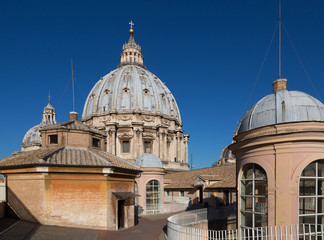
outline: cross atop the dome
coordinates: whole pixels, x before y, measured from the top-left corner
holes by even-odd
[[[131,21],[130,20],[129,24],[131,27],[132,30],[133,28],[134,23]]]

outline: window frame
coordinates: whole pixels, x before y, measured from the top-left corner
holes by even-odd
[[[257,221],[257,217],[265,217],[267,222],[263,225],[268,226],[268,181],[266,173],[264,169],[259,165],[255,163],[249,163],[243,167],[240,182],[240,190],[239,194],[240,198],[240,224],[242,228],[247,227],[255,228],[256,227],[263,227],[261,219],[261,226],[256,226]],[[265,182],[265,194],[256,194],[256,182],[260,182]],[[262,212],[262,206],[261,211],[257,211],[257,207],[256,205],[259,201],[259,199],[264,199],[265,201],[266,211]],[[250,213],[252,218],[252,226],[246,226],[246,217]],[[260,178],[256,177],[256,167],[263,172],[265,178]],[[252,167],[252,178],[244,178],[245,172],[251,169]],[[245,204],[248,199],[252,200],[251,205],[251,210],[247,210]],[[250,194],[246,194],[248,189],[247,187],[249,182],[252,182],[252,190]],[[244,187],[245,194],[243,194],[243,185]],[[243,217],[245,223],[243,226]],[[262,203],[259,204],[262,205]]]
[[[129,153],[130,153],[130,140],[122,140],[121,143],[122,141],[122,146],[121,147],[122,153],[125,153],[123,154],[127,153],[126,154]],[[125,145],[123,144],[128,143],[128,151],[125,151]]]
[[[50,146],[51,145],[58,144],[58,134],[51,134],[49,135],[48,136]],[[57,140],[55,141],[53,141],[53,138]]]
[[[318,166],[320,162],[321,163],[324,164],[324,160],[323,159],[319,159],[311,162],[304,168],[299,177],[298,190],[298,223],[301,224],[315,224],[316,227],[318,223],[318,219],[319,215],[324,217],[324,203],[323,205],[324,197],[324,191],[322,191],[322,194],[319,194],[319,180],[323,180],[321,181],[324,182],[324,174],[321,178],[319,175],[319,170]],[[301,180],[314,180],[315,184],[315,188],[313,189],[315,190],[310,193],[315,193],[312,195],[313,194],[305,195],[301,195]],[[305,209],[300,209],[301,205],[301,199],[315,199],[313,213],[301,213],[301,211],[305,211]],[[313,163],[315,164],[315,176],[303,176],[304,171]],[[314,217],[316,222],[312,223],[302,222],[300,219],[304,217]],[[320,200],[319,202],[320,197],[322,199],[322,203],[320,207],[319,205]],[[319,212],[319,208],[323,208],[322,212]],[[322,223],[319,224],[324,224],[324,222]]]
[[[101,147],[101,142],[99,138],[93,137],[92,138],[92,147],[99,148]],[[97,143],[99,144],[95,144],[95,142]]]
[[[146,214],[153,214],[160,213],[161,209],[161,185],[159,181],[154,179],[149,181],[148,181],[145,186],[145,200]],[[151,186],[153,190],[152,191],[148,191],[148,187],[149,189]],[[157,191],[154,190],[157,188]],[[152,200],[153,201],[148,201],[148,200]],[[148,202],[151,202],[149,205]]]
[[[144,140],[143,145],[144,149],[144,153],[151,153],[152,151],[152,141],[148,140]],[[148,148],[146,148],[146,144],[148,144]],[[149,152],[146,150],[151,150]]]

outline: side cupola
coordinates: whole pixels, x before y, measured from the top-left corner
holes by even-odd
[[[29,151],[39,149],[42,145],[42,140],[40,130],[40,128],[49,125],[56,124],[56,115],[55,110],[51,104],[50,97],[49,98],[48,103],[46,107],[44,108],[42,122],[28,130],[23,139],[21,147],[21,151]]]

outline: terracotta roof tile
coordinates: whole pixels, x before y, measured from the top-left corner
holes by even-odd
[[[194,188],[193,181],[200,176],[205,179],[212,181],[217,181],[210,186],[206,186],[206,188],[236,188],[236,164],[229,164],[231,165],[226,165],[211,167],[209,168],[197,169],[184,172],[170,173],[165,174],[165,183],[164,189],[179,189]]]
[[[140,170],[139,166],[136,165],[118,157],[108,153],[100,151],[85,148],[63,147],[58,147],[54,148],[42,148],[37,150],[25,152],[16,155],[1,159],[0,162],[0,169],[11,168],[23,167],[30,166],[64,166],[87,167],[115,167],[136,170]]]
[[[68,122],[64,122],[51,125],[47,125],[43,127],[40,128],[40,131],[45,130],[64,129],[75,130],[79,130],[91,132],[96,133],[101,135],[106,136],[106,133],[102,131],[100,131],[96,129],[77,121],[66,121]]]

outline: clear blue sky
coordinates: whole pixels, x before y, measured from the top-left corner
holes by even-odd
[[[247,109],[264,96],[272,92],[272,81],[278,77],[278,35],[276,35],[258,82],[249,101],[249,97],[277,22],[278,14],[278,1],[243,0],[213,1],[83,1],[28,1],[0,0],[0,77],[1,81],[0,96],[1,118],[0,158],[4,157],[19,149],[24,135],[27,130],[41,121],[43,108],[47,105],[48,90],[52,91],[52,103],[56,110],[58,121],[67,121],[72,107],[72,100],[70,59],[73,58],[76,84],[76,110],[81,115],[86,97],[95,83],[118,65],[122,46],[128,39],[129,20],[135,23],[135,39],[142,47],[145,65],[167,85],[175,97],[179,106],[185,132],[190,134],[189,153],[193,153],[195,168],[207,167],[219,158],[222,148],[231,142],[234,130]],[[288,89],[303,91],[323,100],[324,74],[324,1],[314,0],[307,2],[299,0],[283,1],[283,20],[294,44],[319,94],[316,95],[283,31],[283,77],[288,78]]]

